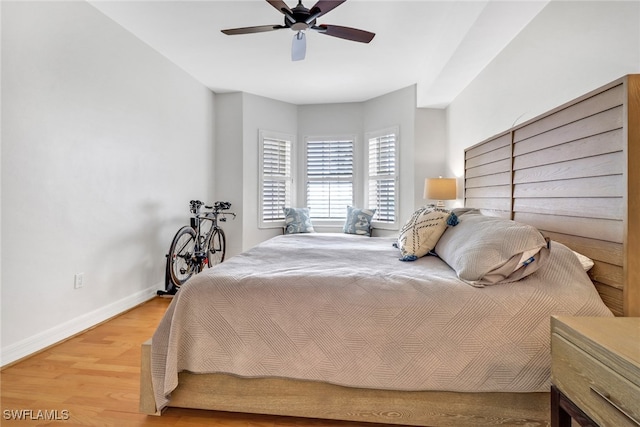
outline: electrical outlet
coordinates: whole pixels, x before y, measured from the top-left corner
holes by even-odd
[[[76,273],[74,277],[74,287],[75,289],[82,288],[84,285],[84,273]]]

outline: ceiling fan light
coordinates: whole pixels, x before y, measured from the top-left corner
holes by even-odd
[[[301,31],[305,30],[309,28],[309,25],[304,22],[297,22],[292,25],[291,24],[291,29],[295,31]]]
[[[299,31],[294,35],[292,43],[291,59],[294,61],[304,60],[306,53],[306,37],[304,31]]]

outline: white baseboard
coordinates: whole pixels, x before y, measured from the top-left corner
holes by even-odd
[[[16,343],[1,348],[0,353],[0,366],[6,365],[26,357],[71,337],[132,308],[151,299],[156,295],[157,289],[164,288],[164,285],[155,285],[122,299],[53,327]]]

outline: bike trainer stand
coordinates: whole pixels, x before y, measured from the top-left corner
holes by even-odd
[[[177,293],[178,289],[171,283],[169,274],[169,254],[166,254],[165,281],[165,290],[157,290],[157,295],[162,297],[171,298]]]

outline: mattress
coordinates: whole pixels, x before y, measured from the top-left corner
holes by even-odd
[[[195,373],[223,373],[250,378],[273,377],[325,382],[350,387],[401,390],[428,390],[470,392],[531,392],[548,391],[550,384],[550,315],[611,316],[574,254],[563,245],[551,241],[549,258],[535,273],[515,282],[479,288],[459,279],[454,270],[436,256],[425,256],[413,262],[402,262],[394,238],[325,233],[309,233],[278,236],[195,276],[183,285],[171,303],[152,339],[152,380],[158,409],[165,407],[178,383],[178,373],[184,371]]]

